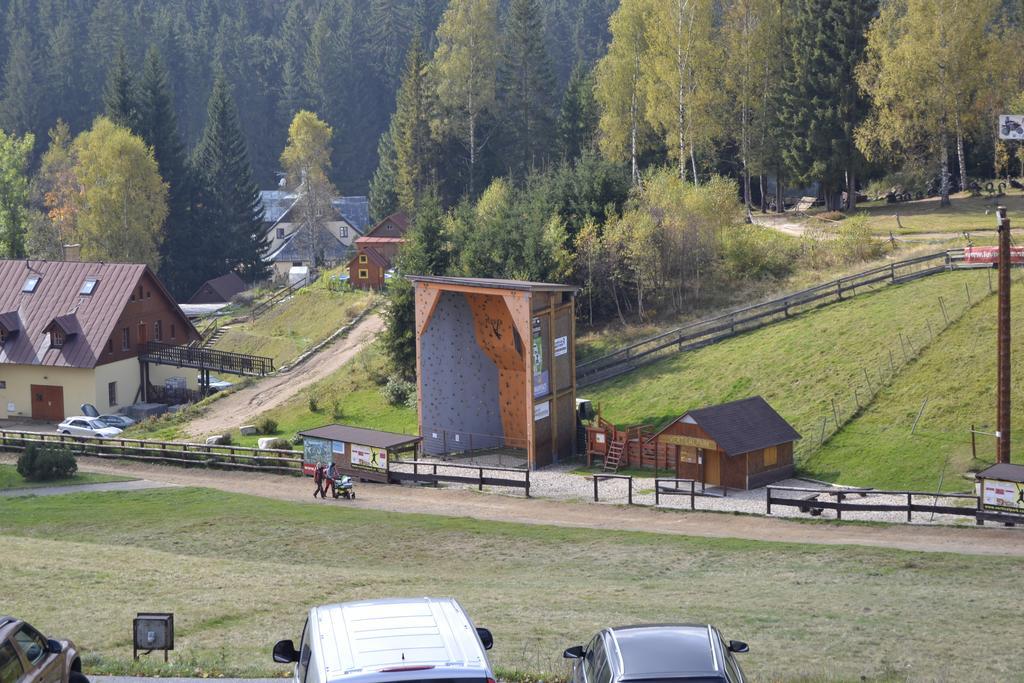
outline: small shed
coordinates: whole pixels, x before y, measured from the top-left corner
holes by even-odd
[[[764,486],[792,476],[794,471],[793,450],[794,442],[802,436],[759,395],[725,404],[689,411],[666,426],[651,438],[668,451],[667,461],[675,464],[677,477],[696,480],[708,485],[747,490]]]
[[[225,275],[206,281],[192,296],[187,303],[192,304],[214,304],[230,302],[233,297],[247,289],[247,285],[237,273],[231,272]]]
[[[976,478],[980,507],[978,514],[978,521],[988,520],[1012,523],[1024,523],[1024,465],[1005,463],[999,463],[977,473]]]
[[[342,473],[365,480],[388,483],[388,464],[391,457],[404,453],[415,452],[422,438],[420,437],[334,424],[298,433],[303,437],[304,469],[305,474],[312,474],[316,464],[333,462]]]

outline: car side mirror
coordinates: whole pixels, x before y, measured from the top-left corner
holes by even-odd
[[[293,641],[289,640],[281,640],[274,645],[273,652],[273,658],[274,662],[285,664],[299,661],[299,654],[295,649]]]
[[[47,639],[47,648],[49,653],[54,654],[59,654],[63,652],[63,647],[59,641],[52,639]]]
[[[489,629],[480,627],[477,627],[476,631],[485,650],[489,650],[492,649],[494,642],[493,636]]]
[[[728,651],[735,653],[745,653],[749,652],[749,647],[747,643],[740,641],[734,640],[730,640],[728,644]]]
[[[578,645],[566,649],[563,653],[563,658],[570,659],[580,659],[584,657],[585,653],[584,647],[582,645]]]

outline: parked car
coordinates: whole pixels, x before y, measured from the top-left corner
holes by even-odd
[[[108,414],[106,415],[101,415],[96,419],[108,426],[117,428],[123,430],[137,423],[135,419],[122,415]]]
[[[62,434],[77,436],[105,437],[109,438],[119,434],[124,430],[107,425],[98,418],[93,418],[82,416],[75,416],[67,418],[57,426],[57,431]]]
[[[742,683],[745,679],[733,653],[743,653],[749,650],[746,643],[734,640],[724,641],[719,631],[712,625],[679,624],[675,625],[647,625],[607,628],[595,635],[587,646],[575,646],[564,650],[563,657],[573,660],[571,683],[669,682],[706,683],[719,682]]]
[[[298,649],[291,640],[281,640],[273,647],[273,660],[279,663],[296,663],[293,679],[294,683],[409,683],[435,680],[439,683],[494,683],[495,676],[485,652],[493,646],[493,638],[487,629],[475,627],[459,603],[453,598],[418,598],[374,600],[328,605],[312,608],[304,625]]]
[[[80,654],[72,641],[48,639],[26,622],[9,616],[0,616],[0,683],[88,683],[88,678],[82,674]]]
[[[219,378],[210,374],[209,389],[211,393],[226,390],[232,387],[233,383]],[[202,378],[201,375],[197,377],[197,382],[202,386]]]

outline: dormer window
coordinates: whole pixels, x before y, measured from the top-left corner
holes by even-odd
[[[79,295],[86,296],[92,295],[95,290],[99,280],[95,277],[87,277],[80,288]]]
[[[21,291],[24,293],[33,293],[36,289],[40,280],[41,280],[41,276],[34,274],[27,277],[24,283]]]
[[[66,339],[65,332],[57,326],[52,326],[49,333],[50,337],[50,348],[60,348],[64,346]]]
[[[9,335],[8,331],[4,328],[0,326],[0,346],[4,345],[8,339]]]

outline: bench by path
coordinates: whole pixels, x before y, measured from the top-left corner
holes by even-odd
[[[50,496],[74,493],[117,491],[132,491],[171,487],[177,485],[161,482],[142,480],[135,480],[131,481],[115,482],[45,487],[9,489],[0,490],[0,497]]]

